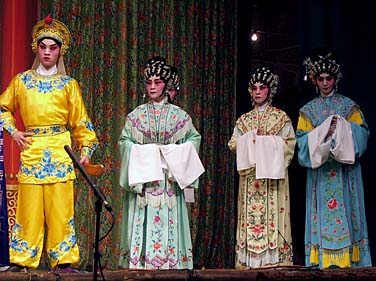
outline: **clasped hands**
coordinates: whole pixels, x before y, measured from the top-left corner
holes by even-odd
[[[330,126],[326,137],[327,137],[327,138],[332,136],[334,134],[336,127],[338,119],[338,116],[336,115],[335,114],[332,118]]]

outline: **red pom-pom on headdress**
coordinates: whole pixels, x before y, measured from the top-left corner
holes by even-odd
[[[45,23],[49,25],[53,22],[53,20],[50,14],[48,14],[48,15],[45,19]]]

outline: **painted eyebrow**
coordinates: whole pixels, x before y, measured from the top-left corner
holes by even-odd
[[[41,42],[40,45],[52,47],[54,46],[58,46],[57,43],[54,43],[50,45],[44,44],[46,43]]]

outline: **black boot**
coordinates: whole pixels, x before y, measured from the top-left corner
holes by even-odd
[[[8,267],[7,272],[25,272],[26,274],[27,270],[27,267],[16,264],[11,264],[9,268]]]
[[[57,265],[54,271],[52,272],[61,273],[75,273],[80,271],[78,270],[77,270],[71,267],[71,264],[67,263],[68,264],[61,264]]]

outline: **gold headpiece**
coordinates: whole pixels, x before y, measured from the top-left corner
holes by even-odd
[[[54,20],[49,14],[45,19],[40,21],[33,27],[32,34],[32,50],[36,53],[38,49],[38,41],[44,38],[51,38],[56,40],[61,44],[61,48],[60,52],[63,56],[69,48],[71,37],[69,30],[65,24],[55,19]]]

